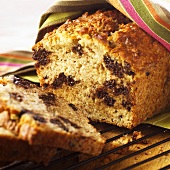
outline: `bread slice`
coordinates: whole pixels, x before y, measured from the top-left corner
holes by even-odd
[[[21,139],[27,141],[31,145],[40,145],[61,148],[70,150],[74,151],[78,151],[89,154],[97,155],[101,152],[105,142],[105,140],[96,130],[90,123],[89,125],[89,120],[84,116],[83,111],[79,110],[72,104],[67,102],[61,98],[57,98],[54,94],[47,92],[43,91],[36,85],[27,80],[14,76],[8,76],[0,79],[0,109],[2,113],[0,115],[0,125],[11,131],[17,135]]]
[[[44,163],[45,165],[48,164],[48,163],[57,152],[57,148],[45,147],[41,145],[35,145],[33,146],[29,145],[27,141],[24,141],[18,138],[18,137],[8,130],[2,127],[0,127],[0,161],[2,162],[9,161],[7,162],[18,161],[32,161],[38,163]]]
[[[139,124],[148,118],[158,113],[170,104],[170,52],[158,42],[140,28],[134,23],[127,21],[129,20],[118,11],[113,9],[104,11],[100,10],[92,14],[85,13],[84,15],[72,21],[68,21],[57,29],[50,33],[47,33],[44,38],[33,47],[33,58],[36,62],[35,65],[41,86],[54,92],[57,96],[61,96],[76,106],[86,111],[87,117],[95,121],[105,122],[123,127],[132,128]]]

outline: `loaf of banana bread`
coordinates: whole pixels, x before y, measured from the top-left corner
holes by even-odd
[[[132,128],[139,124],[148,118],[158,113],[170,104],[170,52],[157,41],[118,11],[114,9],[112,10],[99,10],[91,14],[86,13],[74,20],[69,20],[58,28],[49,33],[39,42],[33,46],[33,58],[36,62],[35,65],[41,86],[45,89],[53,92],[58,96],[63,97],[78,108],[82,109],[86,111],[86,116],[91,119],[96,121],[105,122],[123,127]]]

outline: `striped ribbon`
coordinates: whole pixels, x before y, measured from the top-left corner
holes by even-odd
[[[0,76],[7,74],[11,72],[13,72],[19,69],[20,70],[22,70],[22,68],[24,72],[28,71],[26,70],[23,69],[27,68],[28,69],[28,66],[33,67],[33,63],[32,54],[31,52],[21,51],[14,51],[16,52],[12,52],[1,54],[0,55]]]
[[[149,34],[159,41],[161,43],[170,51],[170,1],[168,0],[110,0],[108,1],[112,4],[123,13],[128,17],[130,18]]]

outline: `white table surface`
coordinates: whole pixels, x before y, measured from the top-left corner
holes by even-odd
[[[31,51],[31,49],[34,44],[38,30],[39,21],[41,16],[54,2],[54,0],[0,0],[0,53],[17,50],[26,50]]]

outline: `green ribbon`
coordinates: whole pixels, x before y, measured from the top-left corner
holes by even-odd
[[[150,124],[161,127],[165,128],[170,129],[170,108],[165,111],[157,115],[156,115],[149,119],[144,122],[145,123]]]

